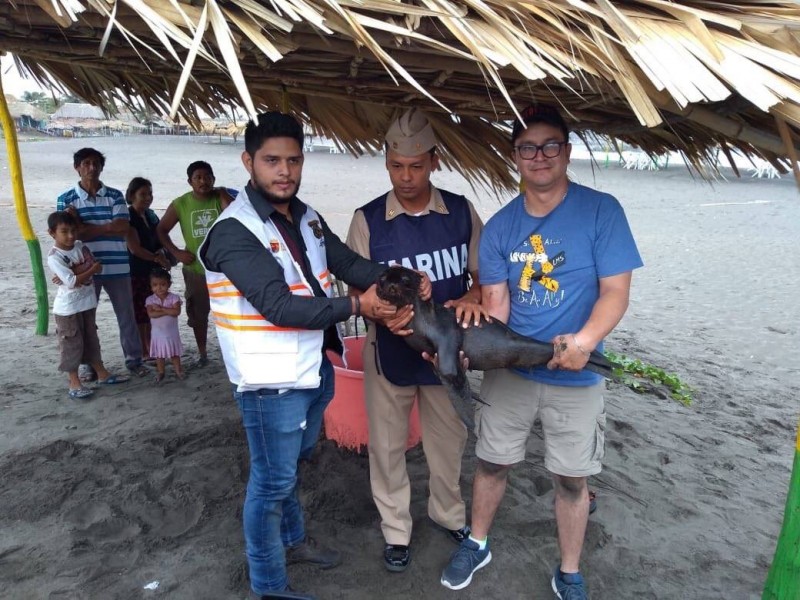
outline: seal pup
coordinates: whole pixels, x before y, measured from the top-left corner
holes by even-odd
[[[468,357],[470,369],[485,370],[503,368],[528,368],[547,364],[554,355],[553,343],[539,341],[517,334],[500,321],[482,319],[479,326],[472,325],[465,329],[456,321],[454,309],[445,307],[430,300],[422,301],[417,294],[422,278],[416,271],[400,266],[392,266],[378,278],[376,292],[379,298],[389,302],[399,308],[411,304],[415,315],[407,326],[414,332],[403,339],[417,352],[438,355],[437,373],[462,421],[470,428],[473,423],[472,392],[459,356],[460,350]],[[613,378],[613,369],[617,366],[599,352],[593,351],[585,368],[609,378]]]

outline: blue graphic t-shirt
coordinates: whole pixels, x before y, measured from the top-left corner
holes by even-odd
[[[533,217],[525,210],[524,195],[518,196],[494,215],[486,224],[480,243],[479,270],[482,285],[489,285],[508,282],[510,297],[509,327],[517,333],[545,342],[551,341],[556,335],[579,331],[587,321],[599,295],[599,278],[617,275],[642,266],[642,262],[622,207],[613,196],[571,182],[565,199],[546,217]],[[542,383],[566,386],[589,386],[601,381],[601,376],[586,370],[577,372],[539,368],[517,371],[525,377]],[[602,352],[602,342],[596,349]]]

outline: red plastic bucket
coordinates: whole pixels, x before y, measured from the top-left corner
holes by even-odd
[[[325,411],[324,418],[325,433],[327,438],[335,441],[339,446],[358,451],[368,446],[368,420],[366,411],[363,376],[362,348],[366,337],[344,337],[346,365],[338,355],[329,351],[327,354],[334,367],[335,373],[335,395]],[[407,449],[416,446],[421,440],[421,430],[417,402],[415,401],[409,420],[409,434],[407,442]]]

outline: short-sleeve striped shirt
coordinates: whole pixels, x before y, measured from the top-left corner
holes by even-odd
[[[81,220],[88,225],[101,225],[108,224],[117,219],[129,220],[129,211],[123,193],[117,189],[101,186],[95,196],[91,196],[77,183],[76,186],[60,195],[57,200],[57,210],[64,210],[70,206],[74,206]],[[129,258],[125,236],[100,236],[83,242],[103,265],[102,274],[94,275],[98,279],[110,279],[130,276]]]

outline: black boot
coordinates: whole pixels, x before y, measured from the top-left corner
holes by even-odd
[[[294,591],[289,587],[287,586],[286,590],[280,591],[271,591],[266,594],[260,595],[257,594],[251,590],[250,593],[250,600],[281,600],[285,599],[306,600],[315,600],[314,596]]]
[[[337,550],[318,545],[316,541],[308,535],[301,544],[287,549],[285,553],[287,565],[299,563],[307,563],[315,565],[322,569],[330,569],[338,566],[341,562],[341,554]]]

